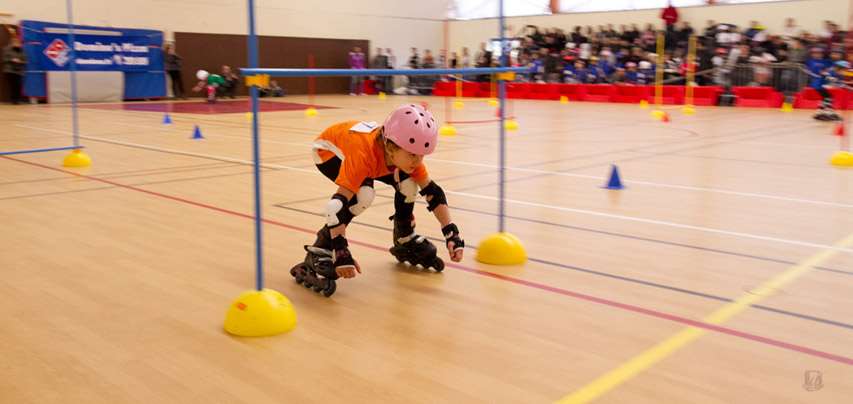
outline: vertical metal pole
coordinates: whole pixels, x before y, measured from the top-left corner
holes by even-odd
[[[506,85],[504,80],[498,80],[499,112],[500,117],[499,128],[500,133],[499,138],[500,143],[499,150],[499,190],[498,197],[499,201],[498,214],[499,221],[498,226],[499,232],[505,232],[505,125]],[[499,34],[501,50],[500,66],[503,67],[507,66],[508,55],[505,37],[504,0],[499,0]]]
[[[259,127],[259,118],[258,111],[259,107],[258,90],[257,86],[250,86],[252,117],[253,161],[254,183],[255,236],[256,248],[256,289],[260,292],[263,288],[264,283],[263,260],[263,251],[261,197],[260,156]],[[258,41],[255,29],[255,9],[254,0],[248,0],[249,36],[248,35],[249,68],[258,68]]]
[[[75,37],[73,25],[73,5],[72,0],[66,0],[68,31],[68,45],[70,52],[70,71],[72,115],[72,129],[73,145],[79,149],[78,111],[77,108],[77,86],[76,75],[77,69],[75,44]]]

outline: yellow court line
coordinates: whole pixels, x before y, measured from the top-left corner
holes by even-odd
[[[593,381],[559,400],[557,404],[578,404],[591,402],[634,377],[707,333],[707,330],[690,326],[625,362],[618,367],[604,374]],[[780,288],[795,280],[831,258],[840,251],[838,247],[845,248],[853,245],[853,233],[833,245],[834,248],[822,250],[794,266],[775,276],[758,287],[740,297],[736,300],[723,306],[709,315],[703,318],[703,322],[715,325],[719,325],[753,305],[772,295]]]

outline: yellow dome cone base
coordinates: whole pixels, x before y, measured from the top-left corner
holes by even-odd
[[[694,115],[695,113],[695,108],[691,105],[687,105],[682,108],[682,113],[685,115]]]
[[[319,113],[318,112],[314,107],[309,107],[304,112],[306,116],[311,117],[315,116]]]
[[[660,120],[662,119],[664,115],[664,111],[660,110],[654,110],[651,112],[651,116],[655,119]]]
[[[379,92],[378,95],[378,99],[381,100],[386,100],[386,93],[384,92]]]
[[[445,126],[441,126],[439,130],[439,134],[442,136],[455,136],[457,133],[456,128],[450,125],[443,125]]]
[[[568,104],[569,102],[569,100],[567,96],[560,96],[560,98],[559,100],[561,104]]]
[[[290,331],[296,326],[296,314],[290,301],[283,295],[275,290],[263,289],[262,291],[252,290],[244,292],[230,305],[225,317],[224,329],[229,333],[237,336],[252,337],[271,336]]]
[[[515,131],[519,129],[519,125],[517,121],[512,119],[506,119],[504,125],[505,129],[509,131]]]
[[[460,100],[457,100],[453,102],[453,108],[459,110],[460,110],[464,108],[464,102]]]
[[[498,101],[497,99],[491,98],[492,99],[488,99],[487,102],[488,105],[494,107],[498,105]]]
[[[838,151],[831,156],[830,162],[832,165],[840,167],[853,167],[853,153],[845,151]]]
[[[788,102],[782,104],[781,111],[784,112],[791,112],[793,111],[793,107],[791,103],[786,103]]]
[[[641,108],[645,109],[648,108],[649,104],[647,100],[641,100],[639,104]]]
[[[525,262],[527,258],[526,251],[520,240],[515,236],[509,233],[501,232],[489,235],[479,244],[476,257],[476,260],[482,263],[496,265],[517,265]]]
[[[245,115],[245,119],[248,121],[252,121],[254,117],[252,112],[246,112]]]
[[[75,149],[68,155],[63,159],[62,165],[66,167],[72,167],[76,168],[87,167],[91,165],[91,158],[85,153],[79,149]]]

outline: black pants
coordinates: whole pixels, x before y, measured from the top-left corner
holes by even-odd
[[[172,89],[174,97],[179,98],[183,98],[184,96],[183,84],[181,74],[181,72],[177,70],[169,70],[168,73],[171,79],[172,85]]]
[[[9,87],[10,101],[12,104],[16,104],[27,101],[22,97],[22,76],[18,74],[10,73],[5,73],[8,89]]]
[[[377,178],[375,180],[392,186],[396,189],[394,200],[395,209],[394,220],[411,220],[413,215],[414,206],[414,202],[409,203],[405,202],[406,197],[400,191],[399,183],[395,179],[393,173],[385,176]],[[333,182],[338,178],[342,161],[337,157],[333,157],[322,164],[317,164],[317,169]],[[361,185],[366,186],[373,187],[374,182],[373,178],[368,178]],[[399,181],[402,182],[410,176],[400,170],[399,175]],[[350,200],[350,205],[357,204],[357,195]]]
[[[832,107],[833,100],[831,94],[825,87],[821,86],[814,89],[822,96],[823,99],[820,105],[820,109],[828,109]]]

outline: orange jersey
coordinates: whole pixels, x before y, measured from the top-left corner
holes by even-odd
[[[334,157],[338,157],[342,162],[338,176],[334,183],[356,194],[365,179],[370,178],[374,179],[392,174],[395,167],[388,167],[385,159],[384,146],[377,141],[378,130],[382,127],[375,122],[346,121],[327,128],[313,143],[314,160],[316,164],[320,164]],[[422,163],[409,175],[418,183],[424,182],[428,177],[426,168]]]

